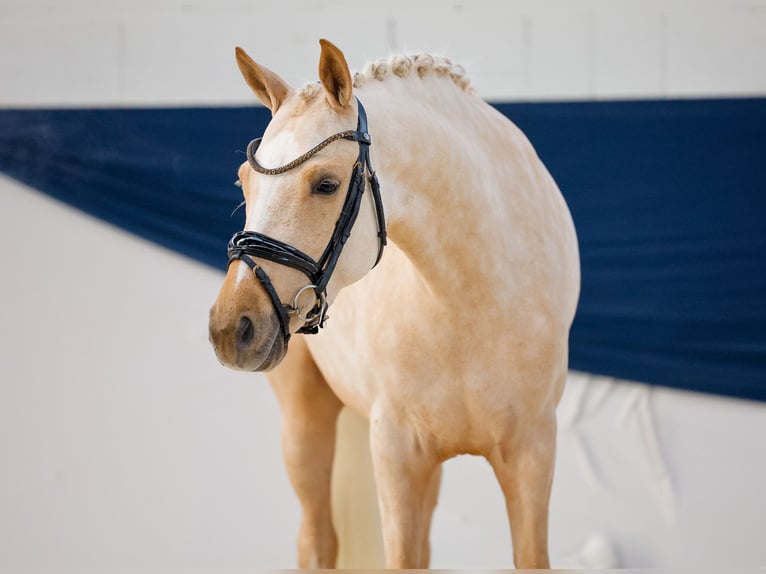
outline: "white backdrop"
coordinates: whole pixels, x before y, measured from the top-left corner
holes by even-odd
[[[3,263],[0,373],[0,570],[17,571],[24,567],[284,568],[294,566],[298,510],[281,465],[277,403],[263,377],[227,371],[218,365],[207,342],[207,313],[223,275],[73,211],[8,179],[0,178],[0,247]],[[495,100],[766,94],[766,1],[509,1],[368,3],[356,1],[215,2],[210,0],[116,2],[0,0],[0,106],[76,106],[245,103],[253,101],[232,63],[236,44],[296,85],[315,78],[319,36],[331,39],[345,51],[353,68],[391,51],[420,49],[445,54],[465,65],[482,95]],[[562,403],[558,465],[552,503],[551,542],[554,564],[571,563],[595,533],[615,552],[615,564],[632,567],[683,566],[766,567],[766,463],[762,443],[766,430],[766,405],[574,375]],[[462,457],[448,463],[433,530],[434,567],[485,568],[509,566],[511,557],[503,501],[488,466],[478,458]]]

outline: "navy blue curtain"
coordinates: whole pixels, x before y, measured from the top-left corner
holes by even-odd
[[[571,366],[579,370],[662,385],[766,401],[766,103],[766,99],[712,100],[502,104],[496,106],[525,131],[558,182],[570,206],[578,232],[582,261],[582,296],[571,337]],[[243,223],[242,211],[232,214],[242,197],[233,183],[247,142],[262,132],[271,114],[263,108],[180,109],[0,110],[0,171],[76,207],[217,268],[224,270],[226,241]]]
[[[54,197],[130,231],[220,269],[226,265],[226,244],[230,236],[244,224],[242,212],[231,214],[243,198],[240,190],[234,186],[239,165],[245,158],[243,151],[251,138],[260,134],[271,117],[266,108],[235,108],[185,109],[18,110],[0,110],[0,171]]]

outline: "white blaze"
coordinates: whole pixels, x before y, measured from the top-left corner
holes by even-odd
[[[285,159],[285,150],[298,156],[301,152],[293,152],[296,148],[297,144],[293,134],[286,129],[269,139],[268,143],[263,149],[259,148],[257,155],[259,163],[268,168],[278,167],[292,160],[293,158]],[[269,188],[267,176],[261,176],[260,186],[261,201],[256,201],[251,197],[247,197],[245,231],[259,231],[264,228],[269,212],[265,205],[268,201]],[[237,261],[239,266],[236,279],[235,288],[239,286],[240,282],[252,273],[250,267],[242,261]]]
[[[249,267],[244,261],[238,261],[237,263],[239,266],[235,286],[235,288],[239,286],[240,282],[247,276],[252,273]]]

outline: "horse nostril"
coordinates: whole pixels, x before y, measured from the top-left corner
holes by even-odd
[[[239,322],[235,335],[238,348],[243,349],[248,348],[252,343],[254,336],[254,327],[250,319],[246,316],[242,316]]]

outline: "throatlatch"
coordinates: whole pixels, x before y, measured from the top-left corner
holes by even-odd
[[[326,248],[318,261],[289,244],[254,231],[242,231],[235,233],[228,245],[229,264],[237,259],[245,262],[253,271],[255,276],[267,292],[278,316],[285,343],[290,340],[289,319],[294,316],[300,318],[305,324],[296,332],[315,335],[324,324],[327,318],[326,290],[343,248],[350,235],[358,214],[365,187],[365,178],[369,179],[378,227],[378,252],[374,267],[380,260],[387,241],[385,219],[378,180],[370,161],[369,149],[371,144],[371,137],[368,131],[366,113],[361,103],[357,98],[358,110],[357,130],[348,130],[332,135],[296,159],[278,168],[265,168],[256,161],[255,154],[261,142],[261,137],[251,141],[247,149],[247,160],[255,171],[267,175],[276,175],[289,171],[305,162],[325,147],[340,139],[356,141],[359,145],[359,154],[353,167],[349,186],[342,210]],[[282,302],[266,272],[257,263],[253,257],[266,259],[299,270],[307,276],[310,282],[296,293],[291,306]],[[304,315],[300,314],[299,299],[302,294],[310,289],[314,291],[315,301],[313,308]]]

